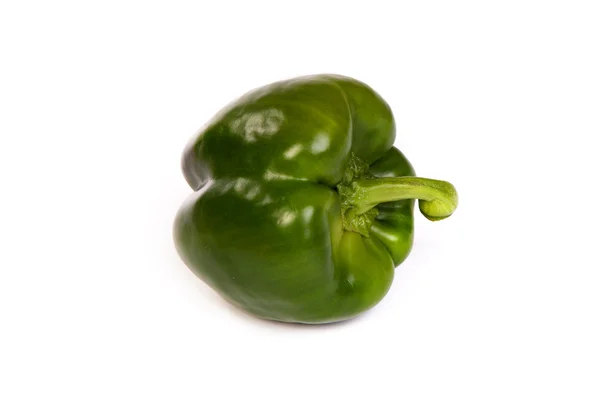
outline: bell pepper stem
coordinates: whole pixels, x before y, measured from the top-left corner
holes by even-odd
[[[421,213],[429,220],[436,221],[449,217],[455,210],[458,204],[458,196],[455,187],[450,182],[417,177],[391,177],[387,178],[361,179],[352,182],[353,193],[348,200],[353,207],[352,214],[359,215],[365,213],[380,203],[409,199],[418,199]]]

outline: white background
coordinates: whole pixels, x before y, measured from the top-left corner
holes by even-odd
[[[600,263],[599,250],[600,12],[596,1],[553,1],[269,2],[255,1],[101,1],[2,1],[0,13],[0,399],[212,399],[239,398],[282,399],[600,399]],[[398,269],[391,292],[374,310],[351,322],[322,327],[302,327],[258,321],[231,308],[187,270],[175,253],[170,232],[174,214],[189,192],[179,168],[181,150],[193,133],[223,105],[248,90],[279,79],[320,72],[341,73],[365,81],[387,99],[397,116],[397,145],[408,155],[420,176],[453,181],[460,194],[460,207],[450,219],[432,224],[417,213],[415,245],[411,257]]]

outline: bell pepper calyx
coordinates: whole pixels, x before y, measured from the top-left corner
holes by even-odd
[[[369,237],[369,231],[378,214],[377,205],[388,202],[410,199],[419,199],[419,208],[422,214],[430,221],[439,221],[451,216],[458,204],[458,196],[455,187],[450,183],[445,181],[411,176],[395,177],[375,177],[369,170],[369,165],[352,153],[349,162],[341,182],[337,186],[337,190],[340,196],[342,208],[342,219],[344,230],[357,232],[365,237]]]

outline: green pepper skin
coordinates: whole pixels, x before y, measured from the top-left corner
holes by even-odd
[[[250,92],[228,105],[194,136],[183,151],[182,166],[185,178],[194,191],[177,213],[174,225],[174,243],[183,261],[196,275],[232,304],[259,318],[288,322],[314,324],[341,321],[354,317],[376,305],[388,292],[394,276],[394,268],[408,257],[413,241],[413,198],[384,202],[376,206],[376,216],[364,234],[344,228],[342,199],[337,187],[343,179],[353,157],[368,163],[370,178],[415,176],[413,168],[404,155],[394,147],[395,126],[391,108],[372,88],[357,80],[339,75],[313,75],[273,83]]]

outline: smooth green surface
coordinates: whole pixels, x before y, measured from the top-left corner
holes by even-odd
[[[174,239],[179,254],[190,269],[229,302],[260,318],[303,323],[327,323],[351,318],[375,306],[389,290],[396,267],[407,257],[412,247],[414,198],[419,198],[422,212],[433,220],[450,215],[456,206],[456,191],[446,182],[415,178],[413,168],[401,152],[393,147],[395,128],[392,112],[386,102],[368,86],[350,78],[337,75],[314,75],[274,83],[249,92],[224,108],[189,142],[184,151],[182,165],[185,178],[195,191],[180,208],[174,224]]]

